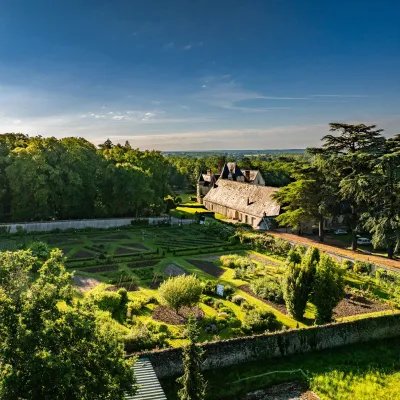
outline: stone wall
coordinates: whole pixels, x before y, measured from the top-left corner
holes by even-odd
[[[132,220],[137,218],[110,218],[108,219],[93,219],[71,220],[50,221],[42,222],[26,222],[7,224],[0,224],[0,226],[6,226],[10,228],[10,233],[14,233],[17,232],[17,226],[19,226],[26,232],[50,232],[56,229],[64,230],[69,229],[99,228],[110,228],[130,225]],[[181,220],[177,218],[171,218],[170,221],[173,224],[189,224],[194,221],[190,219]],[[155,217],[153,218],[148,218],[149,225],[151,225],[169,218],[167,217]]]
[[[202,346],[205,351],[205,357],[202,369],[211,369],[228,366],[275,357],[282,357],[287,355],[303,353],[342,346],[350,344],[400,336],[400,313],[372,318],[363,319],[350,322],[338,323],[308,328],[227,340],[203,344]],[[182,374],[181,349],[167,349],[165,350],[142,353],[141,356],[149,357],[159,379]]]

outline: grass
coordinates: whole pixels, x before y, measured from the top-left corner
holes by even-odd
[[[204,373],[205,377],[208,382],[208,394],[207,399],[237,399],[249,392],[265,388],[279,383],[297,380],[306,382],[314,392],[320,396],[322,400],[364,400],[387,399],[393,400],[400,398],[400,359],[398,355],[400,351],[400,338],[369,343],[354,345],[312,353],[308,353],[306,357],[302,355],[291,356],[243,364],[237,366],[212,370]],[[169,400],[175,400],[178,387],[174,379],[162,380],[163,387]],[[300,372],[286,373],[274,373],[274,371],[296,371],[300,369],[305,372],[308,379]],[[259,377],[254,376],[272,373]]]

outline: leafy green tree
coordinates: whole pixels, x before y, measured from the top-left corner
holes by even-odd
[[[400,217],[399,213],[400,207],[400,134],[393,138],[386,140],[384,152],[377,158],[372,161],[373,165],[373,169],[370,178],[370,194],[369,209],[361,216],[365,222],[364,225],[373,235],[373,243],[375,247],[387,247],[388,258],[393,258],[395,250],[399,243],[400,239]]]
[[[195,275],[191,275],[187,276],[183,275],[182,276],[172,277],[161,284],[158,291],[162,303],[163,303],[175,310],[178,313],[181,307],[186,306],[192,306],[198,303],[202,292],[202,287],[200,282]]]
[[[322,169],[323,160],[319,157],[315,157],[313,164],[300,164],[291,177],[295,180],[284,187],[274,194],[274,198],[282,205],[285,212],[277,217],[277,221],[282,225],[297,229],[301,232],[303,225],[314,221],[318,222],[319,230],[319,238],[322,243],[324,240],[324,221],[330,214],[332,206],[335,202],[334,195],[335,189],[331,182],[328,181]]]
[[[322,138],[324,142],[322,149],[309,149],[310,154],[318,154],[322,156],[329,167],[329,174],[327,176],[333,185],[339,185],[340,189],[339,191],[340,199],[348,204],[350,209],[349,221],[349,225],[352,231],[352,249],[357,250],[357,229],[360,225],[360,217],[369,200],[371,190],[369,177],[371,166],[371,161],[381,153],[385,140],[381,133],[382,129],[375,129],[376,125],[353,124],[337,123],[330,123],[330,131],[338,133],[337,137],[331,134],[327,135]]]
[[[8,252],[0,253],[0,363],[2,372],[0,376],[0,399],[38,400],[87,399],[125,399],[125,393],[133,395],[136,390],[131,361],[124,360],[122,344],[116,331],[98,322],[95,309],[81,306],[74,308],[71,304],[72,294],[71,275],[64,270],[62,252],[56,249],[39,270],[39,277],[33,282],[29,278],[29,272],[37,260],[30,251]]]
[[[201,373],[202,358],[204,351],[196,344],[199,336],[199,330],[197,326],[195,318],[190,314],[186,328],[186,337],[189,341],[189,343],[183,347],[183,360],[184,372],[183,376],[177,379],[177,381],[182,387],[178,392],[178,396],[180,400],[203,400],[205,397],[207,384]]]
[[[312,296],[312,301],[316,308],[316,323],[321,324],[329,322],[332,320],[333,310],[344,296],[344,287],[343,272],[336,262],[332,258],[325,254],[323,254],[317,266],[314,280]]]
[[[283,281],[283,295],[288,312],[297,320],[302,320],[311,291],[312,291],[316,265],[319,259],[319,250],[313,247],[310,247],[302,258],[297,256],[292,252],[287,262],[286,270]],[[301,261],[299,264],[299,257]]]

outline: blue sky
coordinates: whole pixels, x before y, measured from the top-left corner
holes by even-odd
[[[176,150],[294,148],[318,145],[330,121],[377,123],[390,136],[400,132],[400,3],[396,0],[338,0],[332,1],[310,0],[170,0],[94,0],[0,0],[0,132],[23,132],[30,135],[57,136],[82,136],[98,144],[108,137],[115,142],[129,140],[134,147]]]

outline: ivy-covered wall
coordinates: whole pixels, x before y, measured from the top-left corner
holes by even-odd
[[[211,369],[228,366],[275,357],[282,357],[288,355],[302,353],[347,345],[350,344],[400,336],[400,314],[394,314],[349,322],[337,323],[327,325],[260,335],[207,343],[201,345],[205,351],[203,369]],[[182,373],[181,349],[167,349],[163,350],[143,353],[140,356],[149,358],[159,378],[174,376]]]

